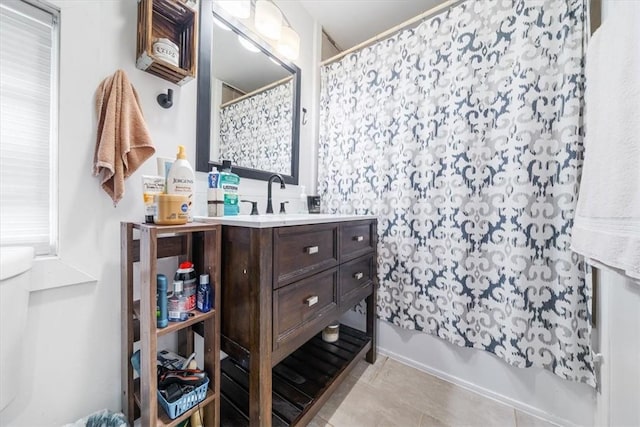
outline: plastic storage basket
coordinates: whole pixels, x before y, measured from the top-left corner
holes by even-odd
[[[176,418],[205,399],[208,389],[209,379],[205,383],[199,386],[191,392],[184,395],[179,399],[172,403],[167,402],[158,390],[157,394],[158,399],[168,416],[172,419]]]

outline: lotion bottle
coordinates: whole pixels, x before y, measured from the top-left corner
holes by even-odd
[[[185,146],[179,145],[176,159],[168,173],[167,180],[167,194],[173,194],[186,195],[188,200],[187,204],[182,207],[182,211],[188,214],[188,221],[193,222],[193,200],[195,180],[195,175],[192,167],[186,158]]]

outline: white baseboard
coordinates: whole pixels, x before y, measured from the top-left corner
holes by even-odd
[[[520,411],[554,424],[559,426],[574,427],[578,427],[577,425],[567,420],[548,413],[525,403],[492,391],[462,379],[403,356],[378,346],[377,350],[379,355],[386,356],[404,364],[437,377],[443,380],[451,383],[503,404],[510,406]]]

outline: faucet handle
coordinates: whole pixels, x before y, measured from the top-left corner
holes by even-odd
[[[252,205],[251,211],[250,215],[259,215],[258,209],[257,206],[257,201],[245,200],[241,200],[241,202],[251,203]]]
[[[286,214],[285,207],[286,204],[290,202],[289,201],[285,201],[280,203],[280,209],[279,213],[282,214]]]

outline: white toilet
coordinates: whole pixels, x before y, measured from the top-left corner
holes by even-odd
[[[20,381],[21,361],[23,357],[23,338],[25,334],[29,295],[31,286],[30,271],[33,264],[34,252],[33,247],[0,247],[0,412],[16,397]]]

